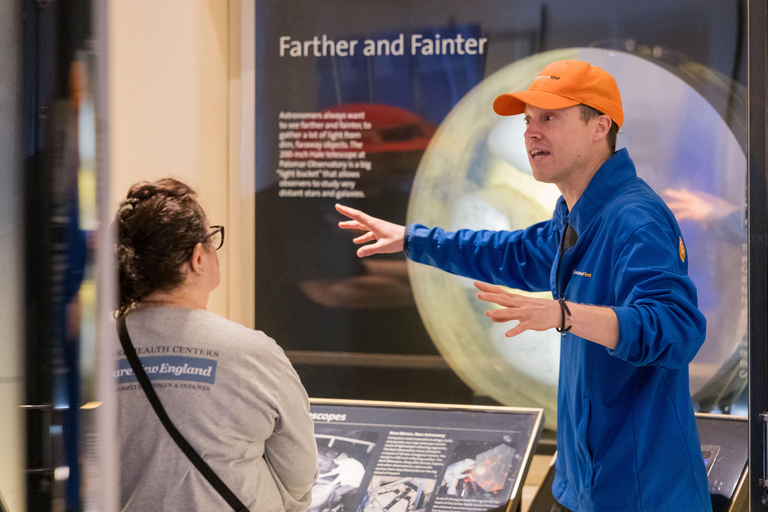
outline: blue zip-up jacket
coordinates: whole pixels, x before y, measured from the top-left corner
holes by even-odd
[[[576,512],[675,512],[712,510],[707,481],[689,390],[688,365],[705,339],[705,318],[697,308],[696,288],[687,276],[688,257],[678,224],[670,210],[643,180],[639,178],[625,148],[604,163],[570,212],[561,196],[552,219],[515,232],[459,230],[453,233],[412,223],[407,229],[405,253],[410,259],[474,279],[531,291],[551,290],[554,298],[563,297],[570,302],[612,307],[618,317],[620,336],[614,351],[567,332],[561,342],[558,399],[556,474],[552,490],[559,503]],[[560,256],[560,244],[567,222],[576,230],[577,242]]]

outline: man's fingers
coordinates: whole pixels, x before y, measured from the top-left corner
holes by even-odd
[[[482,300],[498,304],[504,306],[511,306],[515,304],[518,295],[505,291],[501,287],[478,281],[473,282],[475,286],[479,291],[477,297]]]
[[[513,296],[507,295],[500,293],[478,292],[477,297],[481,300],[497,304],[501,306],[507,307],[511,307],[517,304],[516,298]]]
[[[339,204],[334,205],[338,211],[344,215],[364,225],[369,225],[374,218],[370,216],[359,210]]]
[[[518,320],[518,312],[513,308],[504,308],[500,309],[486,310],[485,315],[490,318],[493,322],[502,323],[507,322],[513,320]]]
[[[361,213],[360,211],[337,203],[335,206],[336,210],[346,216],[347,216],[354,219],[357,214]]]
[[[527,326],[526,328],[523,323],[521,323],[517,325],[517,326],[510,330],[505,333],[505,336],[509,338],[516,336],[527,330]]]
[[[349,221],[342,221],[338,224],[340,228],[345,229],[349,229],[367,231],[370,229],[359,222],[352,220]]]
[[[339,204],[335,204],[336,210],[353,220],[339,222],[339,227],[343,229],[349,229],[362,230],[366,232],[353,240],[354,243],[359,244],[376,241],[375,243],[367,245],[358,249],[357,254],[361,258],[375,254],[399,252],[403,250],[405,227],[394,224],[368,215],[358,210]]]
[[[484,292],[504,292],[499,286],[479,281],[474,281],[475,287]]]
[[[358,249],[356,253],[358,257],[362,258],[376,254],[377,254],[381,251],[378,250],[379,244],[372,244],[366,245]]]
[[[358,244],[360,244],[372,241],[377,240],[377,238],[374,233],[373,233],[369,231],[369,232],[353,239],[353,243]]]

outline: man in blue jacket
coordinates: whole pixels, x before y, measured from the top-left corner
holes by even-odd
[[[526,91],[501,95],[493,104],[498,115],[526,114],[525,142],[535,179],[556,185],[561,193],[552,219],[515,232],[461,230],[454,233],[414,224],[404,228],[338,204],[337,209],[352,219],[339,224],[342,228],[366,231],[354,241],[360,244],[359,257],[402,250],[412,260],[475,279],[481,299],[503,306],[485,313],[495,322],[519,321],[506,335],[511,337],[527,330],[556,329],[562,333],[558,397],[556,474],[552,490],[557,502],[552,511],[595,512],[655,512],[712,511],[689,389],[688,365],[705,339],[705,319],[697,307],[696,288],[687,276],[688,259],[680,230],[672,212],[637,174],[626,149],[615,152],[616,134],[624,119],[616,81],[607,72],[580,61],[558,61],[546,67]],[[554,300],[523,297],[486,282],[532,291],[552,290]]]

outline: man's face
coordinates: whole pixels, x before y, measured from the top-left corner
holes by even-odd
[[[566,184],[587,167],[592,149],[592,130],[589,124],[582,121],[579,106],[548,110],[526,105],[524,116],[526,123],[525,142],[534,177],[537,181],[561,185]]]

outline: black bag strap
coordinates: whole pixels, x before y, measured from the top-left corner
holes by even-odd
[[[237,512],[249,512],[248,508],[243,504],[188,442],[175,426],[167,414],[154,389],[137,355],[130,338],[124,317],[117,318],[117,324],[120,341],[126,356],[145,394],[163,425],[172,438],[187,457],[204,477],[230,506]]]

